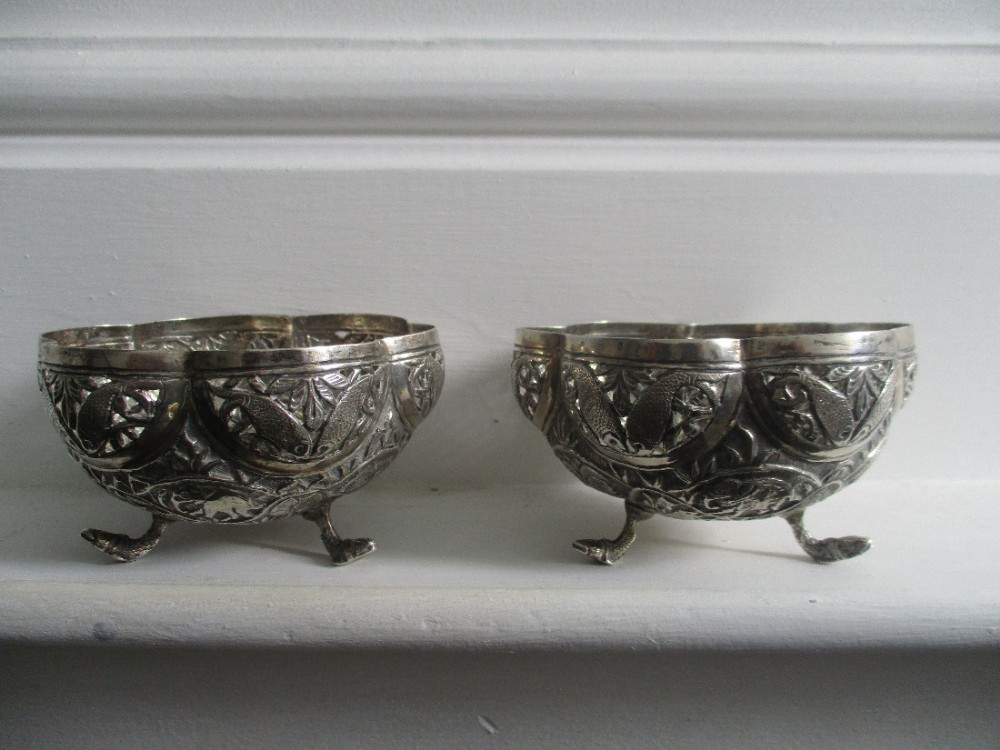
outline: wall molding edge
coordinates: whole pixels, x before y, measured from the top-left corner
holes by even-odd
[[[683,43],[617,40],[444,40],[432,42],[283,39],[118,39],[102,40],[0,40],[0,135],[311,135],[662,137],[910,139],[997,139],[1000,134],[1000,48],[990,46]]]

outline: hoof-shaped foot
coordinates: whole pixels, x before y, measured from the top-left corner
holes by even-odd
[[[650,517],[649,513],[630,505],[626,505],[626,522],[620,534],[613,540],[605,538],[599,539],[581,539],[574,542],[574,548],[599,563],[606,565],[612,565],[622,557],[635,540],[637,523]]]
[[[371,538],[342,538],[337,532],[330,518],[330,510],[331,500],[324,505],[310,510],[303,514],[304,518],[313,522],[319,526],[323,543],[329,554],[333,566],[340,566],[348,564],[375,551],[377,547]]]
[[[606,565],[613,565],[624,554],[624,550],[616,550],[613,540],[605,539],[584,539],[576,540],[573,544],[574,548],[596,562]]]
[[[867,552],[871,546],[871,540],[865,537],[853,536],[834,537],[817,540],[811,540],[811,544],[802,544],[803,548],[817,563],[828,563],[852,558]]]
[[[862,554],[869,550],[872,543],[870,539],[858,536],[833,537],[821,539],[816,539],[810,536],[804,527],[803,519],[804,511],[800,511],[787,516],[786,520],[790,525],[797,541],[803,550],[815,561],[821,563],[829,563],[852,558]]]
[[[376,547],[375,542],[368,538],[356,538],[352,539],[342,539],[332,540],[325,545],[329,553],[333,565],[340,566],[348,564],[375,551]]]
[[[84,530],[81,535],[85,540],[109,556],[121,562],[132,562],[144,556],[156,546],[169,521],[159,517],[155,517],[148,531],[140,537],[135,538],[122,534],[113,533],[93,528]]]

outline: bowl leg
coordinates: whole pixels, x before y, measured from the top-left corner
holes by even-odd
[[[607,565],[612,565],[623,556],[635,540],[637,523],[650,518],[652,514],[638,509],[626,502],[626,522],[620,534],[613,541],[606,538],[600,539],[581,539],[574,542],[574,548],[599,563]]]
[[[322,506],[303,513],[304,518],[314,522],[320,527],[322,540],[331,558],[332,564],[338,566],[350,563],[376,550],[374,540],[367,538],[342,538],[335,529],[330,518],[330,507],[333,499]]]
[[[804,551],[817,562],[826,563],[847,559],[860,555],[867,551],[871,545],[871,540],[865,537],[851,536],[816,539],[810,536],[806,530],[803,523],[804,510],[799,510],[785,516],[785,520],[790,524],[797,541]]]
[[[166,528],[172,521],[162,516],[153,515],[150,527],[142,536],[136,538],[92,528],[84,530],[80,535],[88,542],[115,559],[122,562],[132,562],[145,555],[155,547]]]

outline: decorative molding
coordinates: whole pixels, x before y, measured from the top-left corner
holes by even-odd
[[[329,3],[312,0],[244,0],[238,3],[209,3],[197,0],[34,0],[0,4],[0,28],[4,37],[60,39],[159,38],[186,39],[209,36],[231,38],[322,38],[359,40],[528,39],[611,39],[663,41],[784,42],[823,44],[863,43],[870,44],[995,44],[1000,42],[1000,15],[995,0],[963,0],[959,3],[936,0],[838,0],[834,3],[792,2],[785,0],[712,0],[708,2],[685,0],[548,0],[539,3],[520,0],[450,0],[446,2],[414,2],[410,0],[338,0]]]
[[[647,136],[757,138],[890,138],[987,139],[1000,137],[1000,55],[996,46],[830,45],[766,43],[530,40],[370,41],[287,39],[133,39],[97,40],[6,40],[0,44],[0,133],[10,135],[274,135]]]
[[[420,172],[503,173],[508,172],[617,174],[695,173],[724,174],[1000,175],[1000,142],[981,140],[891,140],[687,139],[544,137],[484,137],[462,138],[300,136],[296,137],[248,136],[0,136],[0,170],[173,170],[283,172]]]

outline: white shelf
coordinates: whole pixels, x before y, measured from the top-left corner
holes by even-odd
[[[0,640],[29,643],[88,643],[376,648],[505,649],[827,649],[893,647],[936,648],[1000,646],[1000,560],[995,545],[1000,482],[924,483],[864,480],[806,513],[813,535],[868,534],[876,541],[871,552],[857,559],[824,566],[807,560],[783,522],[709,523],[655,519],[641,525],[639,540],[621,563],[610,568],[590,564],[569,546],[574,537],[616,534],[623,515],[619,502],[574,483],[446,493],[424,490],[403,498],[377,485],[336,502],[333,515],[344,534],[374,536],[380,548],[375,555],[341,569],[329,566],[315,526],[297,519],[238,529],[177,523],[149,556],[131,565],[113,563],[76,536],[86,525],[136,533],[145,529],[145,515],[87,485],[82,482],[62,490],[35,488],[0,493]]]

